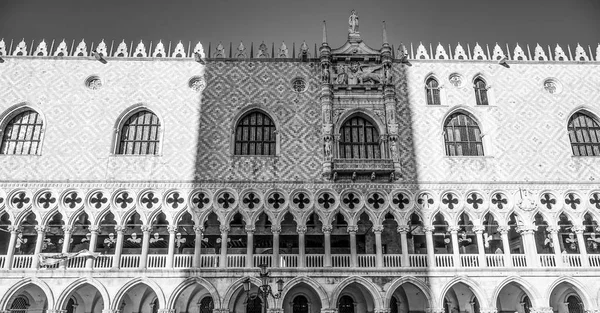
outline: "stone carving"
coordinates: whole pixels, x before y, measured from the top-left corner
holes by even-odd
[[[398,152],[397,145],[395,140],[391,140],[390,143],[390,147],[392,158],[393,161],[397,162],[399,161],[399,157]]]
[[[33,54],[35,56],[47,56],[48,54],[47,49],[47,45],[43,39],[42,42],[39,43],[37,48],[36,49]]]
[[[215,55],[214,57],[217,58],[225,58],[225,50],[221,42],[220,41],[216,48]]]
[[[185,49],[180,40],[172,53],[171,57],[177,58],[181,58],[186,57],[186,54]]]
[[[529,211],[534,210],[537,206],[537,205],[532,193],[528,190],[524,189],[520,189],[520,194],[521,200],[518,201],[517,206],[523,210],[525,211]]]
[[[123,41],[122,41],[117,48],[117,49],[113,55],[115,57],[128,57],[128,51],[126,43]]]
[[[590,60],[582,46],[578,43],[576,48],[575,51],[575,60],[578,61],[588,61]]]
[[[281,58],[288,58],[288,50],[286,44],[285,46],[285,42],[282,42],[282,43],[279,49],[278,57]]]
[[[13,52],[13,56],[17,56],[21,55],[22,56],[26,56],[27,54],[27,46],[24,40],[22,40],[17,46]]]
[[[164,44],[160,40],[159,42],[156,46],[154,51],[152,55],[152,57],[165,57],[166,55]]]
[[[540,61],[547,61],[548,59],[542,47],[538,44],[537,44],[534,51],[534,59]]]
[[[494,48],[493,50],[493,54],[492,58],[495,60],[499,60],[503,58],[505,56],[502,50],[498,44],[496,43]]]
[[[553,79],[549,79],[545,81],[544,82],[544,86],[543,86],[546,91],[551,94],[554,94],[558,92],[558,87],[556,81],[552,80]]]
[[[441,44],[442,43],[438,43],[436,50],[435,59],[448,59],[448,56],[444,48]]]
[[[349,32],[350,34],[354,34],[359,33],[359,18],[355,10],[352,10],[349,19]]]
[[[300,48],[300,54],[302,58],[305,58],[310,57],[309,49],[308,46],[304,40]]]
[[[267,47],[264,42],[262,42],[259,47],[258,51],[257,58],[269,58],[269,54],[267,52]]]
[[[147,57],[147,53],[146,52],[144,43],[141,40],[140,42],[137,46],[135,52],[133,53],[133,57]]]
[[[422,43],[420,43],[417,49],[417,51],[415,57],[417,59],[428,59],[430,58],[425,47],[424,47]]]
[[[523,60],[527,61],[528,59],[524,52],[520,46],[521,45],[517,44],[514,50],[513,57],[514,60]]]
[[[337,67],[337,73],[336,84],[347,84],[348,82],[348,74],[346,73],[347,69],[346,70],[346,65],[342,64]]]
[[[461,87],[462,83],[462,78],[460,74],[454,73],[450,75],[449,80],[451,84],[455,87]]]
[[[6,55],[6,44],[4,40],[2,40],[4,39],[0,40],[0,56]]]
[[[484,52],[481,46],[477,43],[476,44],[475,48],[474,46],[473,55],[473,59],[476,60],[487,60],[487,57]]]
[[[468,58],[468,57],[464,49],[460,43],[459,42],[455,49],[454,59],[462,59],[467,60]]]
[[[321,77],[322,83],[326,83],[326,84],[330,83],[330,77],[331,73],[330,72],[330,68],[328,64],[322,64],[322,75]]]
[[[246,48],[244,46],[242,42],[240,42],[240,44],[237,49],[236,56],[234,57],[239,58],[247,58],[246,52]]]
[[[95,50],[98,54],[99,55],[104,57],[108,56],[107,52],[107,48],[106,44],[103,39],[97,46]]]
[[[559,61],[566,61],[570,60],[568,58],[561,47],[557,44],[556,48],[555,49],[555,55],[554,60]]]
[[[198,42],[193,50],[194,54],[198,54],[200,57],[200,59],[204,60],[206,57],[203,47],[204,46],[200,43],[202,42]]]
[[[328,162],[329,161],[332,159],[331,138],[329,136],[327,136],[324,141],[324,152],[325,158]]]
[[[353,85],[369,83],[374,84],[378,84],[382,83],[382,79],[385,74],[374,73],[379,70],[380,70],[384,67],[381,65],[374,66],[362,65],[358,62],[352,62],[349,66],[345,64],[338,65],[338,69],[336,83],[339,84],[344,84]]]

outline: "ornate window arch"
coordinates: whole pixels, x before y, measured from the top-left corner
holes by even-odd
[[[42,141],[44,130],[44,120],[40,113],[33,109],[28,107],[23,107],[8,114],[6,118],[6,124],[2,125],[1,131],[2,139],[0,146],[0,154],[17,155],[37,155],[41,154]]]
[[[441,105],[441,88],[438,80],[432,75],[431,75],[426,78],[425,85],[425,89],[426,101],[427,105]]]
[[[277,155],[277,128],[273,119],[267,114],[261,110],[252,110],[243,114],[236,124],[234,142],[234,155],[258,155],[273,156]]]
[[[585,312],[584,305],[582,301],[578,295],[573,294],[566,296],[566,300],[567,308],[569,313],[581,313]]]
[[[600,126],[597,120],[585,111],[578,111],[569,118],[568,127],[567,125],[572,151],[574,156],[600,156]]]
[[[489,99],[488,90],[489,88],[485,79],[479,75],[474,78],[473,82],[473,86],[475,94],[476,104],[479,105],[489,105]]]
[[[347,118],[339,129],[339,157],[343,159],[381,159],[382,155],[379,130],[376,124],[361,115],[356,114]]]
[[[461,111],[454,113],[447,117],[444,126],[444,136],[446,155],[449,156],[484,156],[483,143],[480,129],[475,119]]]
[[[162,126],[160,120],[156,114],[147,108],[143,107],[133,111],[127,114],[121,121],[117,128],[117,142],[115,154],[122,155],[156,155],[160,154],[160,143],[162,135]]]

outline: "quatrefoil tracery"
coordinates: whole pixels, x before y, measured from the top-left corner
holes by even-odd
[[[210,203],[210,196],[205,192],[201,191],[196,193],[192,199],[192,202],[196,208],[201,209],[207,208],[209,203]]]

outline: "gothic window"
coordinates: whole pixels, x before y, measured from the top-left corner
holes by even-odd
[[[243,116],[236,126],[235,137],[235,155],[276,155],[276,128],[272,119],[267,115],[261,112],[254,111]]]
[[[444,136],[446,152],[446,156],[483,156],[484,154],[481,132],[475,120],[468,116],[462,113],[455,113],[448,117],[444,127]]]
[[[341,297],[338,306],[338,313],[354,313],[354,300],[349,296],[346,295]]]
[[[200,301],[199,306],[200,304],[200,310],[199,308],[200,313],[212,313],[214,308],[214,305],[212,297],[205,297]]]
[[[568,129],[573,155],[578,156],[600,156],[600,127],[597,121],[592,118],[588,115],[581,112],[576,112],[570,119],[568,125]]]
[[[568,297],[566,303],[567,301],[568,312],[571,313],[583,313],[584,311],[584,307],[582,301],[576,296],[572,295]]]
[[[11,306],[10,311],[12,313],[26,313],[29,307],[29,303],[27,298],[23,296],[18,296],[13,302]]]
[[[23,155],[34,155],[39,154],[41,147],[41,136],[43,129],[43,122],[41,116],[36,112],[32,110],[27,110],[19,113],[10,120],[3,129],[2,140],[0,150],[0,154]]]
[[[309,309],[307,297],[301,295],[296,297],[295,297],[293,301],[293,305],[292,312],[295,313],[309,313]]]
[[[428,105],[439,105],[441,104],[440,97],[440,89],[438,81],[433,77],[431,77],[426,80],[426,86],[425,86],[427,102]]]
[[[340,158],[351,159],[381,159],[381,154],[379,140],[379,134],[376,127],[372,123],[361,117],[355,116],[345,122],[340,131],[340,137],[339,148]]]
[[[488,96],[487,92],[488,88],[486,83],[482,78],[478,77],[474,80],[474,87],[476,100],[476,104],[479,105],[487,105],[489,104],[488,100]]]
[[[153,155],[158,154],[160,138],[159,138],[161,125],[157,116],[153,113],[147,110],[140,110],[131,115],[123,124],[120,130],[119,142],[117,150],[117,154],[130,155]]]
[[[259,297],[255,297],[257,298],[247,300],[246,313],[262,313],[262,302],[260,298]]]

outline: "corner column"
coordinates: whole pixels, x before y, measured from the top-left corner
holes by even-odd
[[[432,234],[434,230],[434,226],[425,226],[424,225],[423,230],[425,232],[426,238],[426,242],[427,258],[429,267],[435,267],[435,257],[433,243],[433,239]]]
[[[325,254],[323,262],[323,266],[326,267],[331,267],[331,238],[332,226],[328,225],[323,225],[322,227],[322,231],[324,235],[324,246]]]
[[[91,234],[89,243],[89,247],[88,251],[91,253],[95,253],[98,235],[99,227],[96,225],[91,225],[93,226],[89,226],[88,230],[89,230]],[[94,262],[94,258],[90,257],[86,260],[86,268],[89,269],[93,269]]]
[[[401,251],[402,255],[401,264],[402,267],[410,267],[410,263],[408,251],[408,247],[407,234],[410,229],[408,225],[402,225],[397,227],[397,231],[400,233],[401,245]]]
[[[227,259],[228,237],[228,233],[230,229],[231,228],[227,225],[222,225],[220,226],[221,236],[221,252],[219,265],[222,269],[227,267]]]
[[[36,224],[35,229],[37,232],[36,244],[35,246],[34,255],[31,268],[34,269],[38,269],[39,267],[39,255],[41,252],[45,234],[46,230],[46,227],[41,225],[37,225]]]
[[[253,225],[246,225],[245,228],[247,236],[247,247],[246,264],[246,268],[250,268],[254,267],[254,262],[253,258],[254,252],[254,238],[255,226]]]
[[[383,225],[377,225],[372,228],[375,235],[376,249],[376,267],[379,268],[383,268],[383,257],[382,240],[381,235],[383,231]]]
[[[307,226],[297,226],[298,239],[299,243],[298,267],[302,268],[307,266],[306,265],[305,242],[305,235],[307,230]]]
[[[143,234],[142,245],[142,250],[141,252],[139,268],[144,269],[147,267],[147,261],[149,249],[149,245],[150,235],[152,228],[150,225],[142,225],[141,228]],[[122,245],[122,243],[119,247],[119,250]]]
[[[358,267],[357,247],[356,242],[356,234],[358,230],[358,226],[354,225],[349,225],[347,228],[347,232],[349,233],[350,239],[350,255],[351,253],[350,262],[350,266],[354,268]]]

